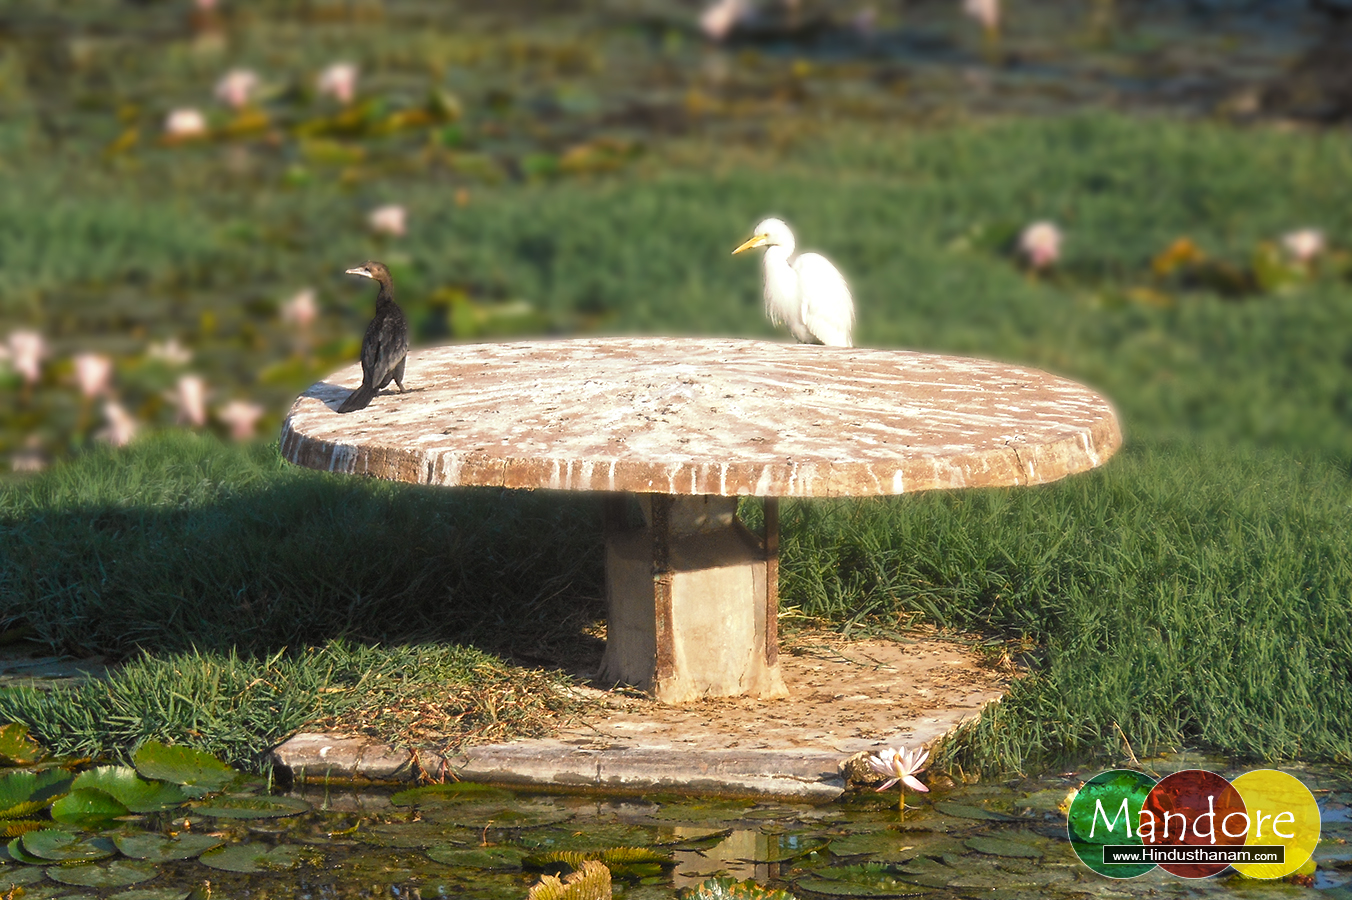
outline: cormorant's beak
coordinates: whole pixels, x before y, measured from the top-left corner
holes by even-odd
[[[364,267],[357,267],[346,270],[344,274],[357,275],[369,278],[373,278],[374,277],[367,268],[363,266]]]
[[[769,242],[769,236],[765,234],[757,234],[732,251],[733,255],[761,246]]]

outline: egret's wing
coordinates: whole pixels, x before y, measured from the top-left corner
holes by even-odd
[[[803,323],[813,336],[827,346],[852,346],[852,335],[854,324],[854,306],[850,291],[841,273],[825,257],[815,253],[806,253],[799,256],[794,265],[799,277]]]

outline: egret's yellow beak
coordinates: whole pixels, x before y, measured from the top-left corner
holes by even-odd
[[[358,275],[370,278],[372,274],[364,267],[357,267],[346,270],[344,274]]]
[[[769,236],[765,234],[757,234],[732,251],[733,255],[764,245],[769,242]]]

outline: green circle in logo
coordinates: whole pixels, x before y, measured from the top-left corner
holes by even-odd
[[[1138,830],[1140,811],[1156,780],[1137,770],[1108,770],[1095,776],[1079,789],[1069,808],[1067,823],[1068,836],[1077,855],[1086,866],[1106,877],[1121,879],[1137,877],[1155,868],[1154,864],[1105,862],[1104,846],[1143,845]]]

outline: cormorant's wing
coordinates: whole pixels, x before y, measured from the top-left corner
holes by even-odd
[[[852,296],[842,275],[826,258],[816,253],[806,253],[799,256],[793,265],[800,278],[802,318],[808,332],[826,346],[852,346],[852,335],[855,317]]]

